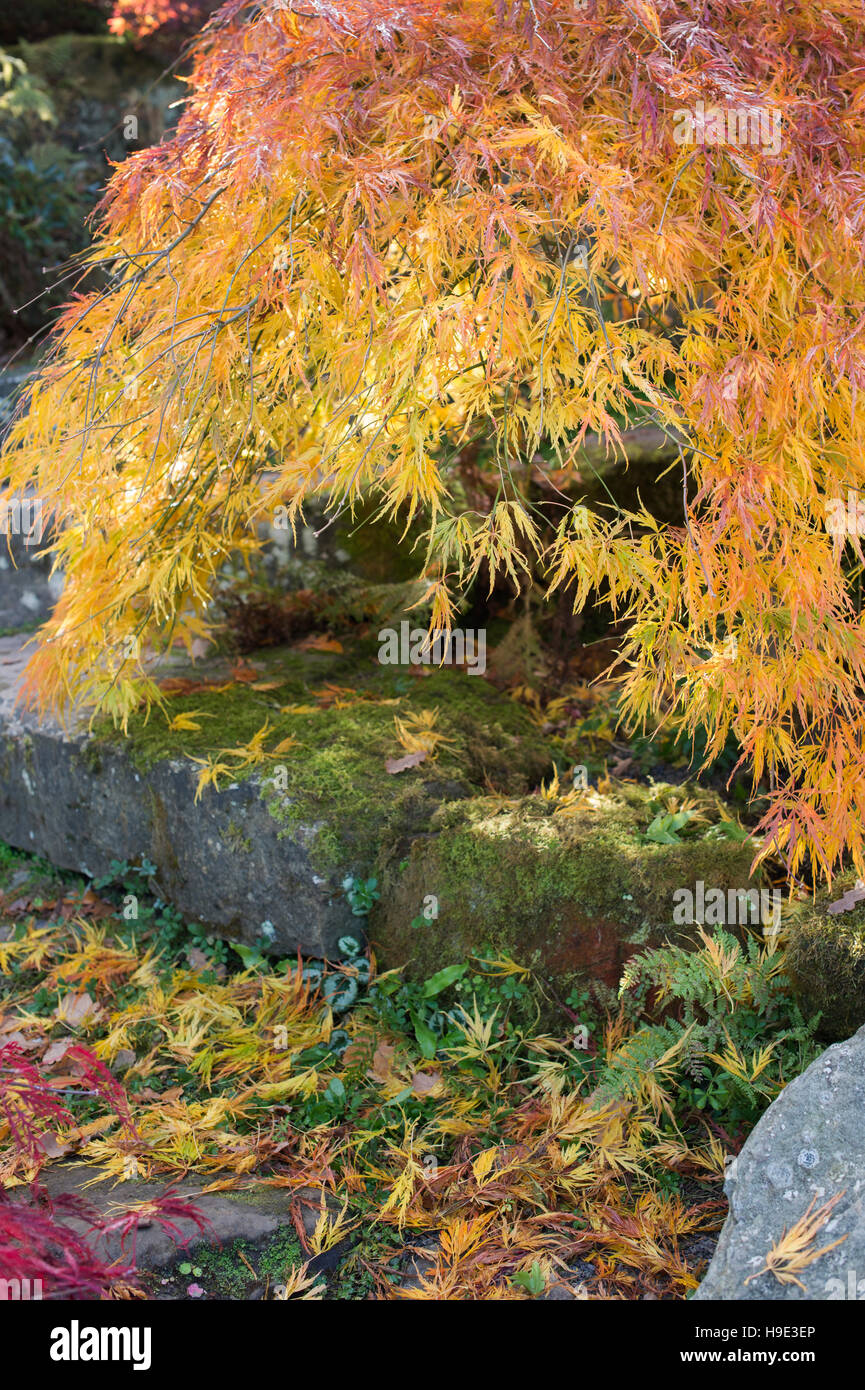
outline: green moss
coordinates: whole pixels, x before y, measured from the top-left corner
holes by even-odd
[[[824,894],[814,903],[800,906],[790,922],[786,947],[788,972],[801,1007],[806,1014],[821,1013],[820,1036],[829,1041],[846,1039],[865,1023],[865,903],[857,905],[847,912],[828,914],[827,907],[854,886],[855,876],[851,873],[837,879],[829,895]]]
[[[18,749],[23,755],[23,759],[26,770],[30,773],[33,769],[34,757],[34,752],[33,737],[28,733],[24,733],[18,741]]]
[[[418,555],[414,547],[422,538],[422,527],[416,522],[407,529],[405,515],[389,521],[380,517],[378,504],[368,499],[357,504],[353,515],[337,523],[333,540],[336,546],[350,558],[353,572],[375,583],[407,581],[414,579],[418,571]]]
[[[89,740],[82,745],[79,755],[81,762],[90,774],[98,775],[102,769],[102,751],[99,745]]]
[[[220,836],[223,841],[233,853],[250,853],[252,849],[252,842],[250,837],[244,834],[242,830],[232,819]]]
[[[403,966],[417,979],[479,951],[487,943],[551,980],[591,979],[615,987],[625,959],[638,945],[657,944],[670,936],[692,940],[695,930],[673,926],[674,893],[697,882],[722,889],[757,886],[748,873],[755,846],[701,836],[672,845],[647,843],[644,832],[654,815],[653,805],[664,788],[620,784],[603,793],[590,791],[563,814],[555,814],[555,804],[537,796],[512,801],[487,797],[445,806],[434,815],[430,828],[438,834],[414,843],[403,868],[392,855],[378,866],[383,885],[381,901],[371,920],[371,934],[383,967]],[[438,919],[422,921],[422,905],[431,894],[438,900]],[[715,796],[700,794],[708,816],[718,819],[719,803]]]
[[[404,846],[413,835],[427,830],[430,816],[442,797],[465,798],[489,781],[509,791],[527,789],[544,773],[550,753],[522,711],[483,683],[451,671],[441,671],[415,682],[397,704],[366,701],[297,718],[294,732],[303,747],[303,756],[286,758],[281,786],[275,787],[267,806],[288,832],[337,812],[337,821],[317,830],[316,853],[323,866],[345,862],[370,866],[384,841]],[[403,753],[394,730],[394,715],[403,719],[424,709],[438,709],[437,725],[444,738],[436,757],[403,774],[389,775],[385,768],[386,759]],[[393,677],[379,677],[371,684],[381,689],[381,701],[392,700]]]
[[[324,871],[369,871],[384,841],[396,840],[402,845],[428,828],[429,818],[443,798],[468,798],[490,784],[506,794],[522,794],[538,783],[550,765],[552,751],[522,708],[481,679],[446,667],[417,678],[378,664],[376,642],[356,642],[348,652],[328,654],[276,648],[254,656],[261,679],[172,697],[163,712],[157,708],[131,719],[126,737],[104,720],[94,726],[94,757],[102,745],[118,743],[142,774],[164,759],[219,758],[222,750],[245,747],[266,722],[271,726],[264,748],[271,750],[290,737],[296,746],[259,764],[222,776],[220,787],[256,776],[267,808],[287,837],[302,830],[310,836],[314,863]],[[444,736],[436,757],[402,774],[388,775],[384,763],[402,753],[393,717],[405,718],[425,710],[438,710],[436,728]],[[198,729],[173,731],[168,721],[183,713],[193,716]],[[325,686],[338,687],[338,699],[328,707],[320,698]]]
[[[262,1249],[257,1265],[260,1275],[270,1280],[271,1285],[285,1281],[292,1267],[303,1262],[304,1258],[299,1241],[290,1228],[283,1227]]]
[[[94,744],[122,745],[125,753],[139,772],[146,773],[158,762],[170,758],[205,757],[217,750],[245,745],[267,719],[277,728],[288,730],[290,721],[279,714],[282,704],[303,702],[312,686],[333,679],[333,660],[324,655],[319,659],[306,659],[303,654],[286,653],[277,665],[271,652],[256,658],[256,664],[262,667],[260,683],[279,680],[277,688],[267,691],[254,690],[248,682],[232,682],[228,671],[224,671],[225,688],[216,687],[168,698],[164,714],[158,707],[133,715],[125,735],[106,718],[98,718],[93,725]],[[179,714],[194,715],[198,729],[176,731],[170,728],[169,721]],[[199,674],[199,670],[185,672],[193,681]]]
[[[194,1282],[199,1283],[211,1297],[233,1300],[246,1300],[257,1284],[275,1284],[283,1282],[293,1266],[302,1264],[304,1259],[299,1242],[290,1227],[284,1226],[272,1236],[261,1242],[237,1239],[215,1248],[197,1244],[176,1263],[171,1275],[181,1288]],[[200,1275],[179,1273],[181,1264],[188,1264],[201,1271]]]

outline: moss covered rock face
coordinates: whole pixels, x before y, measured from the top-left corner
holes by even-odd
[[[431,835],[415,840],[406,858],[381,864],[382,897],[370,921],[370,934],[383,967],[407,966],[408,973],[421,978],[491,947],[560,986],[590,980],[615,988],[625,959],[646,944],[695,938],[700,920],[713,920],[703,906],[723,893],[724,904],[737,903],[736,889],[757,895],[758,881],[748,874],[756,847],[752,841],[726,837],[730,822],[721,820],[721,803],[709,794],[696,794],[698,814],[686,840],[671,830],[660,844],[645,834],[663,812],[664,800],[682,789],[610,783],[601,791],[591,789],[563,798],[529,797],[511,800],[484,797],[442,807],[431,819]],[[744,907],[737,920],[725,920],[733,929],[751,919]]]
[[[190,919],[245,942],[266,941],[277,951],[334,954],[341,937],[359,929],[341,885],[347,876],[367,878],[382,848],[402,855],[416,837],[429,834],[431,818],[443,803],[474,798],[486,786],[517,796],[535,787],[551,763],[551,750],[524,710],[481,680],[449,668],[416,677],[378,664],[376,643],[358,643],[349,651],[272,650],[256,654],[234,680],[227,660],[172,672],[176,688],[164,707],[131,719],[126,738],[105,723],[66,732],[31,715],[0,699],[0,839],[42,854],[56,865],[100,876],[110,872],[112,861],[154,862],[160,892]],[[425,728],[433,737],[426,756],[391,774],[386,765],[406,758],[408,742]]]
[[[123,750],[141,773],[173,758],[218,759],[222,750],[246,746],[266,723],[270,728],[263,748],[271,751],[290,739],[290,747],[219,781],[253,782],[283,840],[302,833],[317,873],[370,873],[383,844],[401,853],[415,835],[428,831],[431,816],[443,801],[471,797],[487,786],[515,796],[535,788],[551,765],[552,750],[524,710],[486,682],[444,667],[419,678],[377,664],[377,644],[366,642],[339,653],[279,649],[256,653],[251,659],[260,678],[171,698],[169,711],[178,729],[157,713],[131,719],[127,738],[102,725],[99,736]],[[397,720],[410,731],[420,723],[433,729],[437,743],[428,758],[400,773],[388,773],[386,764],[407,752],[399,739]],[[236,842],[242,828],[228,831]]]
[[[859,900],[854,874],[838,877],[829,894],[823,894],[813,903],[800,907],[791,920],[787,942],[787,969],[804,1012],[821,1014],[820,1035],[830,1042],[848,1038],[865,1023],[865,896]]]
[[[105,722],[65,732],[0,700],[0,838],[67,868],[100,876],[116,861],[153,861],[161,894],[192,920],[245,942],[266,941],[274,950],[332,956],[342,936],[359,930],[343,881],[377,875],[380,900],[369,921],[380,964],[424,978],[489,946],[555,982],[586,980],[615,987],[625,958],[641,945],[695,935],[695,923],[737,925],[726,910],[728,894],[755,888],[748,871],[755,848],[710,792],[621,783],[563,793],[551,780],[555,750],[522,707],[481,678],[448,667],[411,673],[379,664],[376,638],[255,652],[239,667],[221,656],[192,668],[173,667],[164,707],[131,717],[125,737]],[[709,915],[712,894],[723,899],[724,915]]]

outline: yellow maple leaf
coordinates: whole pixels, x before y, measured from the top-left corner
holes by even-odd
[[[180,712],[168,721],[168,729],[173,732],[190,731],[199,732],[202,726],[196,721],[201,718],[213,718],[213,715],[200,710]]]
[[[746,1279],[745,1284],[769,1272],[782,1284],[794,1283],[804,1291],[805,1287],[797,1275],[821,1256],[842,1243],[847,1238],[846,1234],[829,1244],[818,1249],[811,1249],[820,1228],[825,1224],[834,1208],[844,1195],[842,1190],[815,1211],[813,1209],[817,1199],[816,1193],[803,1217],[785,1231],[766,1256],[764,1267]]]

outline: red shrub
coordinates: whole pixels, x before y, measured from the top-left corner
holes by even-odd
[[[135,1287],[135,1238],[141,1222],[161,1224],[180,1244],[186,1243],[177,1221],[190,1220],[203,1232],[207,1223],[194,1206],[184,1201],[171,1189],[142,1206],[108,1218],[81,1197],[64,1193],[53,1199],[36,1178],[27,1190],[0,1188],[0,1297],[34,1296],[61,1299],[89,1299],[103,1297],[121,1284]],[[13,1151],[38,1170],[45,1161],[44,1132],[73,1127],[76,1119],[17,1043],[0,1047],[0,1115],[6,1122]],[[77,1046],[68,1050],[64,1058],[75,1066],[87,1092],[108,1103],[132,1138],[135,1132],[124,1090],[88,1048]],[[112,1263],[97,1252],[97,1241],[118,1235],[125,1261]],[[125,1259],[131,1237],[131,1260]],[[70,1218],[78,1222],[78,1230],[69,1225]]]

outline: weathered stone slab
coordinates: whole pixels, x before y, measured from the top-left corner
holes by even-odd
[[[359,931],[341,886],[346,875],[368,876],[383,843],[393,848],[427,831],[433,813],[444,800],[472,796],[490,776],[512,791],[527,791],[545,771],[549,752],[525,712],[486,683],[451,669],[413,680],[378,665],[367,651],[349,657],[275,650],[255,660],[260,680],[231,683],[227,664],[196,667],[185,674],[199,686],[170,700],[169,715],[195,712],[193,730],[174,733],[164,712],[132,718],[127,738],[101,726],[91,733],[79,723],[67,731],[13,705],[24,658],[19,639],[0,639],[0,840],[42,855],[58,866],[97,876],[109,874],[111,861],[154,862],[158,889],[186,916],[227,936],[252,942],[265,935],[277,951],[334,954],[340,936]],[[446,740],[438,756],[397,776],[386,773],[386,758],[401,754],[393,720],[427,708],[439,710],[437,728]],[[267,723],[267,749],[289,739],[291,747],[234,777],[227,771],[196,799],[201,763],[247,743]],[[208,675],[226,689],[199,685]]]
[[[184,760],[163,760],[145,775],[137,772],[120,747],[103,749],[84,736],[63,737],[57,730],[33,728],[6,739],[0,758],[0,839],[39,853],[56,865],[95,876],[107,875],[113,860],[136,862],[146,857],[157,865],[159,890],[186,916],[229,936],[254,941],[272,925],[274,947],[326,956],[354,923],[336,883],[315,872],[307,851],[307,839],[316,827],[300,825],[292,838],[279,841],[279,825],[268,813],[258,778],[212,793],[195,805],[196,769]]]
[[[790,1083],[764,1114],[728,1172],[725,1187],[731,1208],[707,1275],[694,1297],[699,1300],[828,1300],[865,1298],[865,1027],[851,1038],[828,1048],[802,1075]],[[815,1251],[844,1240],[796,1273],[800,1283],[782,1283],[771,1273],[761,1274],[767,1253],[815,1202],[815,1210],[840,1193],[840,1199],[810,1247]]]
[[[135,1236],[134,1249],[123,1250],[118,1234],[105,1235],[98,1231],[87,1234],[86,1242],[100,1259],[114,1262],[134,1254],[134,1262],[139,1269],[158,1270],[172,1263],[183,1250],[241,1239],[261,1242],[287,1226],[293,1227],[290,1207],[300,1188],[258,1186],[227,1195],[202,1191],[207,1182],[193,1177],[131,1180],[117,1184],[105,1179],[99,1168],[81,1164],[52,1164],[39,1175],[39,1183],[54,1202],[68,1195],[86,1202],[99,1216],[110,1219],[118,1209],[150,1201],[172,1188],[178,1198],[196,1208],[204,1227],[185,1217],[176,1219],[177,1238],[160,1223],[141,1224]],[[58,1207],[58,1220],[80,1234],[88,1233],[88,1223]]]

